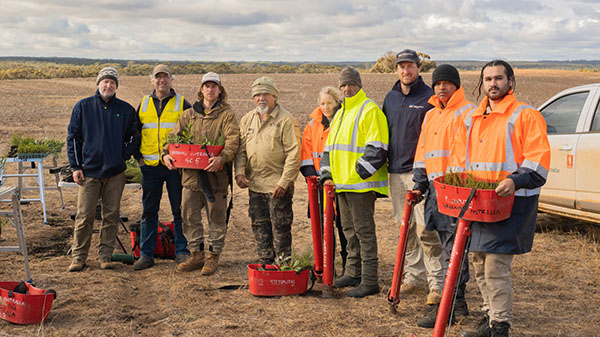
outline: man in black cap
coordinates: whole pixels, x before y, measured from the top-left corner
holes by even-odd
[[[394,219],[399,229],[406,191],[411,189],[413,182],[413,176],[412,171],[415,152],[423,120],[426,112],[434,107],[427,102],[434,93],[432,89],[425,84],[419,73],[421,66],[421,61],[418,55],[414,50],[406,49],[396,55],[396,67],[399,79],[385,98],[383,105],[383,111],[387,118],[390,138],[388,155],[389,167],[390,192],[394,211]],[[414,291],[420,288],[425,288],[423,283],[427,282],[429,292],[426,303],[431,306],[440,302],[443,279],[441,260],[442,249],[439,237],[435,231],[425,231],[424,212],[423,204],[417,204],[414,208],[409,227],[406,250],[406,262],[401,291],[406,292]]]
[[[118,71],[111,67],[105,67],[99,73],[96,80],[97,90],[95,95],[81,100],[74,106],[68,127],[67,148],[69,163],[73,171],[73,179],[79,185],[72,251],[73,260],[68,268],[69,272],[81,271],[85,267],[91,242],[92,232],[97,203],[101,198],[102,222],[100,229],[99,257],[101,269],[113,269],[111,258],[117,233],[120,213],[120,202],[125,181],[126,160],[132,155],[139,142],[136,123],[135,110],[130,104],[117,98],[116,93],[118,86]]]
[[[413,167],[414,180],[415,184],[413,189],[419,196],[427,195],[425,203],[425,229],[429,231],[437,231],[443,247],[442,265],[445,277],[447,271],[454,240],[453,219],[438,212],[435,190],[432,183],[434,179],[445,174],[447,168],[454,129],[454,124],[457,119],[475,107],[472,103],[466,100],[457,69],[450,64],[442,64],[435,69],[432,76],[432,84],[435,94],[427,101],[435,107],[426,113],[416,151]],[[454,311],[456,315],[468,315],[467,304],[465,300],[465,288],[469,277],[468,260],[465,260],[462,267],[461,276],[457,284]],[[430,304],[426,316],[417,321],[417,325],[427,328],[433,328],[435,324],[438,304]]]

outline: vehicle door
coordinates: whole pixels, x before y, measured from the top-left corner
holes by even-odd
[[[589,111],[593,111],[593,113],[589,113],[585,121],[584,128],[580,134],[575,159],[576,201],[576,208],[588,212],[600,213],[600,173],[599,175],[600,162],[600,86],[596,88],[593,105]]]
[[[571,208],[575,208],[576,194],[575,189],[576,185],[575,156],[580,135],[577,131],[582,129],[584,119],[580,119],[582,112],[589,108],[593,89],[586,86],[566,90],[553,97],[541,106],[540,110],[545,119],[551,148],[551,162],[547,182],[543,187],[540,196],[540,202]]]

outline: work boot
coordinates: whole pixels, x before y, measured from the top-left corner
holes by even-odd
[[[469,314],[467,303],[464,297],[460,298],[456,298],[455,300],[454,307],[454,314],[457,316],[468,316]]]
[[[82,271],[83,269],[86,265],[84,260],[76,258],[74,258],[68,268],[68,272],[75,272]]]
[[[464,331],[459,335],[462,337],[487,337],[491,336],[491,330],[489,326],[489,316],[486,314],[484,314],[484,317],[480,319],[475,328],[475,330],[465,331]]]
[[[345,275],[334,281],[333,285],[335,288],[339,288],[350,287],[350,286],[355,287],[359,285],[361,281],[361,277],[352,277]]]
[[[141,256],[139,260],[135,262],[133,266],[134,270],[143,270],[151,267],[154,266],[155,263],[153,258],[148,257],[144,256]]]
[[[190,256],[185,262],[178,265],[176,270],[179,272],[190,272],[197,269],[201,269],[204,265],[204,251],[193,251]]]
[[[362,283],[360,283],[357,287],[349,291],[348,294],[351,297],[360,298],[379,293],[380,290],[378,285],[377,284],[373,285],[366,285]]]
[[[423,285],[419,285],[404,283],[404,281],[401,285],[400,289],[400,293],[407,294],[411,294],[420,292],[427,291],[427,287]]]
[[[103,259],[102,257],[100,264],[100,268],[106,270],[110,270],[114,269],[114,266],[110,257],[104,257]]]
[[[507,337],[509,336],[508,332],[511,325],[506,322],[500,322],[492,321],[491,325],[491,337]]]
[[[432,304],[428,305],[427,306],[425,310],[426,312],[425,316],[417,320],[417,324],[419,327],[428,328],[434,328],[436,323],[437,315],[439,308],[439,302],[438,304],[430,305]],[[456,322],[454,315],[449,319],[451,325],[455,324]]]
[[[435,305],[440,303],[441,298],[441,294],[440,290],[436,289],[432,289],[427,296],[426,304],[429,305]]]
[[[175,259],[175,263],[178,265],[185,262],[190,256],[191,255],[183,253],[181,254],[177,254]]]
[[[207,276],[213,274],[217,271],[219,255],[221,254],[210,252],[212,253],[209,253],[205,263],[201,271],[201,275]]]

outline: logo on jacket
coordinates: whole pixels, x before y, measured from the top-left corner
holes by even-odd
[[[423,109],[425,107],[421,105],[411,105],[413,104],[409,105],[409,108],[419,109]]]

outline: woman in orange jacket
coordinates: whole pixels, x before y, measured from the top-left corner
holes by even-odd
[[[336,112],[340,108],[341,102],[341,94],[338,89],[328,86],[321,89],[318,100],[319,106],[311,113],[309,122],[305,128],[302,137],[301,164],[300,171],[304,177],[313,176],[319,176],[320,172],[320,162],[323,154],[323,150],[330,130],[329,126]],[[342,266],[344,269],[347,255],[346,248],[346,240],[342,231],[341,224],[338,216],[335,220],[339,235],[341,248]],[[320,205],[322,205],[322,195],[319,193]],[[336,214],[337,212],[337,204],[336,202]]]

